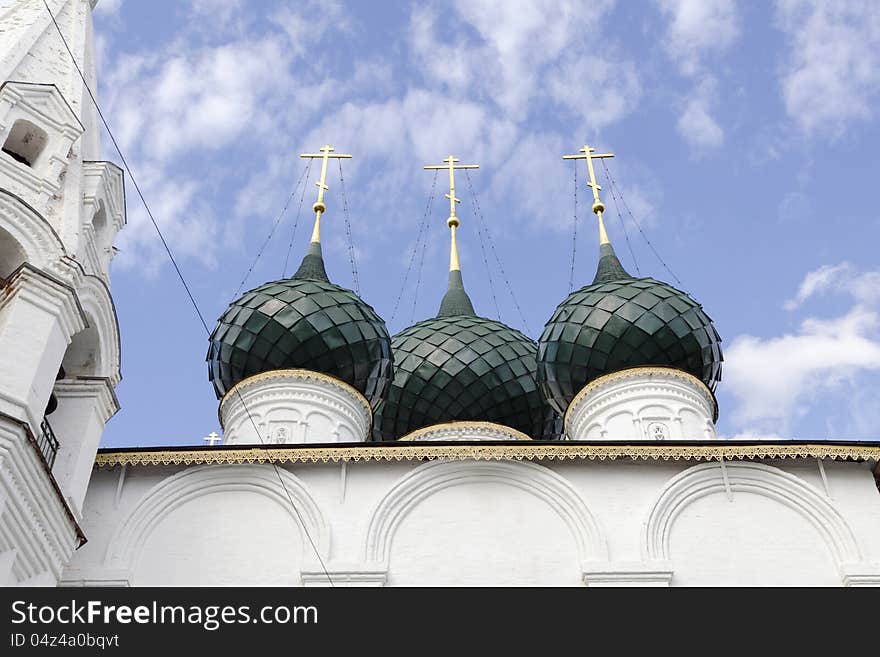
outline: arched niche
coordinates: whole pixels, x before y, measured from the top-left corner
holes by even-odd
[[[14,122],[2,146],[2,152],[21,164],[30,167],[35,165],[46,146],[48,139],[47,132],[30,121],[23,119],[19,119]]]
[[[13,272],[22,264],[27,260],[27,255],[25,250],[21,244],[7,231],[0,227],[0,279],[8,279]]]
[[[304,566],[311,570],[316,567],[314,551],[318,551],[323,561],[328,561],[330,537],[329,525],[323,512],[304,483],[287,470],[266,465],[244,464],[191,467],[156,484],[137,502],[114,533],[105,556],[106,566],[132,572],[132,583],[143,585],[231,584],[296,585],[300,583],[299,571]]]
[[[536,585],[581,585],[585,563],[608,561],[607,547],[600,527],[578,492],[569,482],[548,468],[530,463],[506,461],[436,461],[420,466],[400,479],[382,498],[369,519],[364,551],[366,563],[387,571],[388,585],[424,585],[455,581],[484,585],[499,585],[524,582]]]
[[[85,378],[97,377],[103,369],[102,362],[101,340],[97,329],[94,325],[90,325],[73,336],[62,361],[62,366],[65,373],[65,378]]]
[[[763,463],[744,462],[703,463],[687,469],[669,481],[653,504],[643,526],[642,550],[645,560],[671,562],[674,572],[672,585],[841,585],[844,568],[861,562],[861,553],[848,523],[827,497],[799,477]]]

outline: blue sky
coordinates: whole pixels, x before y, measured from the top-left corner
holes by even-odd
[[[445,203],[434,202],[420,286],[413,270],[393,318],[433,178],[420,168],[451,153],[482,166],[470,176],[494,245],[526,321],[520,315],[490,249],[488,275],[467,186],[461,181],[460,240],[465,283],[479,314],[496,317],[534,337],[568,292],[574,208],[572,163],[560,159],[588,142],[618,154],[608,165],[644,233],[688,291],[704,305],[724,339],[725,367],[719,390],[719,432],[726,437],[877,438],[880,421],[880,218],[874,196],[879,130],[874,108],[880,94],[880,7],[869,2],[655,0],[651,2],[473,0],[457,2],[267,2],[223,0],[164,1],[100,0],[95,16],[100,96],[104,110],[210,325],[223,312],[303,170],[297,154],[328,142],[355,157],[343,165],[362,295],[385,318],[392,333],[435,313],[445,286],[448,252]],[[117,391],[123,409],[107,425],[104,446],[195,444],[220,426],[204,360],[207,338],[131,186],[127,183],[128,227],[119,235],[111,282],[122,331],[123,381]],[[620,219],[606,191],[608,231],[626,268],[676,284],[624,211]],[[328,273],[337,284],[352,286],[337,169],[332,166],[323,234]],[[580,168],[575,287],[592,281],[598,240]],[[281,276],[297,212],[298,194],[245,287]],[[314,168],[290,257],[298,262],[309,239]],[[636,261],[625,243],[627,228]]]

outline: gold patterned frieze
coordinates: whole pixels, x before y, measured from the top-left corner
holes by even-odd
[[[404,443],[370,445],[356,444],[249,447],[166,448],[113,451],[102,451],[97,454],[96,465],[103,468],[119,465],[142,466],[260,463],[315,463],[377,461],[398,461],[443,459],[558,461],[591,460],[640,460],[644,461],[782,459],[880,460],[880,445],[854,442],[845,444],[802,443],[792,444],[765,443],[733,444],[720,441],[710,443],[678,444],[596,444],[567,441],[551,444],[531,444],[527,441],[518,441],[507,444],[466,443],[446,444],[408,441]]]

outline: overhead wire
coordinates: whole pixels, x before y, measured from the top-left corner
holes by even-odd
[[[307,176],[311,161],[308,166],[304,166],[300,176],[296,184],[287,199],[281,211],[277,216],[271,227],[269,233],[265,239],[252,262],[243,277],[232,297],[233,299],[238,297],[240,293],[272,238],[280,222],[286,211],[290,201],[296,193],[300,185]]]
[[[503,321],[503,316],[495,292],[491,268],[489,262],[485,242],[489,239],[487,235],[484,239],[482,221],[476,221],[478,236],[482,257],[487,274],[487,279],[491,296],[496,312],[499,321]],[[475,194],[470,194],[475,216],[479,216],[477,203],[475,199]]]
[[[302,187],[302,190],[295,219],[292,227],[291,234],[286,253],[284,265],[282,273],[282,278],[286,278],[290,257],[295,239],[304,203],[304,199],[307,187],[307,182],[313,162],[313,160],[309,158],[304,174],[305,182]]]
[[[577,179],[577,160],[573,159],[573,178],[574,182],[573,189],[574,206],[572,226],[572,243],[570,269],[569,287],[568,289],[570,294],[573,290],[575,269],[578,221],[578,196],[577,192],[578,188]]]
[[[393,321],[398,311],[402,297],[405,291],[407,282],[412,270],[419,247],[421,245],[423,237],[426,233],[428,220],[436,191],[436,185],[439,171],[435,171],[431,188],[419,228],[418,234],[412,250],[409,263],[399,292],[389,319],[389,323]],[[416,297],[418,291],[416,289]]]
[[[342,194],[344,222],[353,281],[356,293],[360,295],[359,279],[355,252],[352,235],[350,218],[342,167],[342,158],[337,158],[339,169],[341,196]]]
[[[631,256],[638,276],[640,276],[640,269],[628,233],[626,226],[626,223],[620,211],[616,191],[614,185],[609,185],[609,187],[615,208],[615,211],[622,228],[627,246]],[[604,166],[604,157],[602,160]]]
[[[47,1],[42,1],[61,39],[99,117],[148,215],[179,278],[200,321],[209,337],[211,332],[172,252],[142,193],[135,177],[86,79]],[[297,518],[301,529],[311,545],[326,577],[332,588],[334,583],[327,569],[319,550],[311,536],[299,510],[293,500],[277,465],[273,462],[273,468]],[[267,448],[254,419],[247,408],[241,393],[237,390],[238,396],[263,447]]]
[[[477,196],[474,190],[468,171],[465,168],[464,173],[471,196],[474,201],[474,205],[478,219],[481,222],[486,233],[491,251],[495,259],[507,288],[524,327],[527,333],[531,333],[528,323],[518,301],[512,286],[497,251],[489,228],[483,217]]]
[[[426,224],[421,245],[421,249],[417,271],[416,285],[415,286],[410,317],[410,324],[414,323],[415,319],[422,277],[428,242],[428,236],[431,226],[430,221]]]
[[[612,188],[616,189],[619,197],[624,208],[636,226],[639,232],[661,264],[679,285],[683,285],[681,281],[666,263],[645,233],[640,224],[626,202],[625,198],[611,173],[603,158],[602,163],[609,180],[610,180]]]

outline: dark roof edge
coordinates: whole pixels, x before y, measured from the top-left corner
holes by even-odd
[[[200,445],[145,446],[129,447],[102,447],[97,450],[98,454],[149,452],[157,451],[184,452],[204,450],[231,450],[254,449],[289,450],[318,449],[380,448],[393,446],[417,448],[427,446],[468,446],[472,447],[485,446],[560,446],[655,447],[659,446],[658,441],[583,441],[569,440],[491,441],[427,441],[420,443],[409,443],[393,440],[344,443],[320,443],[232,445],[218,445],[211,447]],[[679,447],[768,446],[820,446],[824,445],[835,446],[873,447],[880,448],[880,441],[844,440],[810,440],[794,439],[790,440],[759,441],[749,440],[706,440],[702,441],[666,440],[662,441],[662,446]]]

